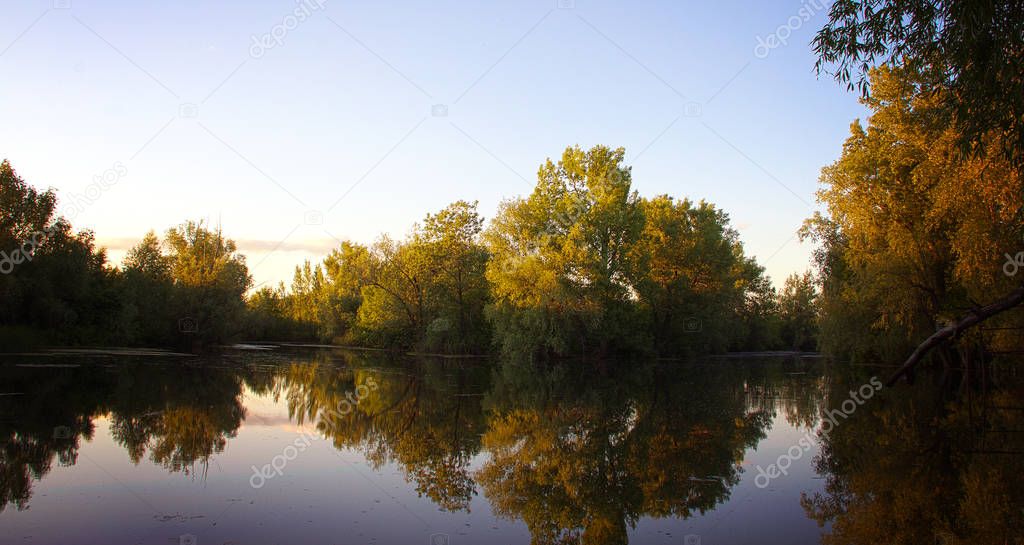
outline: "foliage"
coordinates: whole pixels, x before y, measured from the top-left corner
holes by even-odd
[[[905,67],[922,75],[920,82],[925,93],[935,93],[942,101],[941,118],[952,119],[958,130],[955,135],[960,149],[969,149],[984,156],[986,147],[994,145],[1019,167],[1024,160],[1024,4],[1019,0],[992,0],[965,2],[953,0],[839,0],[831,5],[828,22],[816,35],[812,45],[819,58],[816,65],[819,72],[834,66],[834,78],[853,87],[857,86],[867,95],[873,87],[869,76],[871,67],[880,64]],[[991,133],[997,133],[1002,137],[991,141]]]
[[[823,171],[818,199],[827,207],[827,215],[816,215],[806,223],[802,233],[822,244],[815,258],[822,284],[822,327],[827,350],[837,354],[857,353],[888,358],[901,357],[911,345],[959,314],[1012,288],[1014,280],[1003,272],[1004,254],[1016,252],[1024,234],[1024,184],[1018,171],[993,147],[980,157],[962,158],[955,151],[961,133],[943,122],[941,98],[922,92],[917,73],[883,67],[871,73],[873,93],[863,101],[873,111],[866,128],[855,122],[840,159]],[[1008,345],[1019,341],[1019,331],[1006,330],[985,340],[992,345]],[[1020,320],[1005,314],[997,319],[1004,328]],[[989,138],[997,142],[1000,135],[992,133]],[[970,344],[978,339],[961,339]]]
[[[812,275],[808,272],[801,276],[794,274],[786,279],[783,290],[779,295],[779,315],[781,323],[781,336],[784,343],[795,350],[816,349],[817,313],[816,297],[817,297],[815,281]]]
[[[775,345],[775,335],[769,322],[774,311],[775,293],[761,267],[745,256],[737,232],[729,226],[728,215],[704,201],[695,204],[686,199],[679,201],[665,195],[642,201],[646,226],[633,250],[634,284],[640,306],[646,318],[645,327],[651,331],[656,351],[662,356],[723,351],[729,348],[760,349]]]
[[[659,353],[668,356],[779,347],[776,294],[762,268],[746,255],[727,215],[709,203],[669,197],[641,198],[632,188],[631,168],[623,165],[624,150],[598,146],[591,149],[567,148],[557,163],[548,159],[539,169],[537,185],[530,196],[505,202],[487,228],[475,202],[457,201],[426,217],[401,240],[384,236],[369,246],[344,241],[320,263],[307,261],[296,269],[290,286],[252,290],[247,267],[231,239],[199,222],[189,221],[167,231],[163,241],[150,231],[127,255],[120,270],[106,264],[103,250],[94,250],[91,233],[72,234],[66,221],[52,218],[55,196],[29,188],[4,162],[2,199],[10,201],[12,212],[4,216],[3,240],[16,241],[37,229],[48,233],[12,276],[0,278],[11,308],[1,325],[35,328],[60,337],[60,341],[158,345],[198,351],[239,339],[336,343],[426,352],[483,353],[495,347],[507,353],[549,356]]]
[[[199,223],[188,222],[167,232],[166,252],[157,236],[151,231],[127,255],[121,270],[107,265],[104,249],[96,249],[92,232],[74,233],[67,220],[54,216],[56,200],[52,191],[39,192],[26,184],[6,161],[0,164],[0,245],[0,333],[13,340],[4,347],[11,350],[31,339],[38,343],[71,344],[144,344],[198,349],[225,342],[239,333],[244,308],[243,296],[252,284],[243,257],[237,254],[234,243]]]
[[[630,302],[632,297],[630,251],[644,226],[639,196],[631,189],[631,171],[621,164],[625,151],[598,146],[586,152],[578,148],[567,148],[558,164],[549,160],[539,169],[537,186],[529,197],[504,202],[484,237],[493,257],[487,268],[487,278],[491,283],[495,301],[489,312],[495,326],[495,342],[507,350],[563,354],[593,351],[601,353],[613,348],[625,348],[637,342],[622,326],[629,323],[634,310]]]
[[[823,493],[803,494],[801,502],[810,517],[831,529],[823,538],[825,545],[886,543],[899,544],[934,543],[955,544],[986,543],[1022,544],[1024,485],[1019,472],[1019,456],[1024,445],[1019,431],[1024,422],[1018,406],[1022,393],[1019,381],[1008,376],[987,388],[956,396],[957,383],[924,384],[899,391],[885,390],[843,422],[822,438],[821,454],[815,459],[816,471],[826,479]],[[848,400],[851,380],[832,382],[827,410],[838,412],[841,400]]]
[[[488,313],[495,325],[495,341],[507,352],[599,355],[617,351],[650,352],[672,356],[722,351],[732,348],[758,349],[776,346],[773,318],[775,294],[761,267],[746,256],[726,214],[707,202],[694,203],[666,196],[644,199],[631,190],[631,170],[621,165],[624,152],[598,146],[586,152],[569,147],[557,165],[549,161],[541,167],[537,187],[528,198],[505,201],[484,237],[493,256],[487,270],[495,300]]]
[[[55,197],[52,191],[39,192],[24,183],[6,160],[0,163],[0,305],[0,328],[28,328],[44,331],[51,342],[75,342],[87,339],[100,342],[109,341],[115,337],[117,310],[115,274],[104,266],[105,252],[95,248],[93,233],[86,231],[75,233],[65,220],[54,217]],[[7,347],[17,347],[19,334],[12,335],[14,342]]]

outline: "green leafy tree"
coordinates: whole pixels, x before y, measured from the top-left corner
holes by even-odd
[[[781,323],[781,333],[782,341],[786,346],[795,350],[812,350],[816,348],[817,317],[816,297],[817,297],[815,280],[810,272],[801,275],[793,274],[786,279],[783,290],[779,295],[778,305]]]
[[[578,353],[599,353],[640,344],[629,328],[634,292],[630,282],[630,250],[643,229],[643,214],[638,195],[631,188],[631,169],[622,165],[624,150],[597,146],[588,151],[568,147],[557,164],[549,160],[539,169],[537,186],[529,197],[504,202],[484,237],[493,257],[486,270],[494,301],[490,311],[498,345],[507,350],[527,352]]]
[[[176,319],[167,303],[171,299],[172,287],[170,265],[170,260],[163,254],[160,241],[154,232],[150,231],[139,243],[128,252],[124,260],[122,270],[122,297],[121,321],[124,338],[130,343],[136,342],[153,345],[165,346],[173,343]]]
[[[115,338],[118,303],[115,283],[116,278],[106,266],[105,252],[95,247],[93,233],[86,231],[75,233],[67,221],[54,215],[56,199],[52,191],[40,192],[27,185],[6,160],[0,163],[0,288],[0,336],[4,337],[6,347],[17,347],[35,338],[37,342],[73,343],[78,342],[113,342]]]
[[[245,263],[245,258],[237,254],[235,243],[223,236],[219,229],[215,231],[207,228],[200,222],[189,221],[167,232],[166,244],[169,249],[170,272],[175,288],[176,304],[175,308],[178,313],[180,339],[194,346],[225,342],[243,329],[244,295],[251,285],[252,281]]]
[[[490,342],[490,332],[483,314],[484,308],[489,299],[489,288],[485,275],[488,253],[479,241],[484,221],[476,211],[477,202],[456,201],[436,214],[428,214],[423,225],[414,236],[415,243],[425,246],[429,257],[431,271],[435,273],[428,292],[434,316],[426,327],[425,345],[431,349],[439,349],[449,352],[461,352],[485,349]]]
[[[642,201],[645,220],[644,230],[632,253],[634,286],[657,352],[663,355],[676,355],[724,350],[733,346],[762,348],[773,341],[767,321],[774,310],[768,301],[772,288],[761,267],[745,256],[736,231],[729,226],[728,215],[703,201],[695,205],[686,199],[678,201],[665,195]]]

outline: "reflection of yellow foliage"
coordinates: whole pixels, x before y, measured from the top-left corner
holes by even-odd
[[[467,509],[476,488],[467,470],[470,459],[477,453],[482,415],[476,398],[457,395],[444,391],[445,383],[432,383],[433,374],[422,375],[365,368],[339,368],[333,365],[297,364],[290,367],[284,380],[292,416],[301,422],[306,419],[316,421],[319,431],[332,440],[336,448],[359,448],[376,468],[395,461],[405,469],[407,479],[415,482],[418,492],[426,495],[448,510]],[[442,369],[436,375],[445,376]]]
[[[1024,516],[1019,507],[1024,504],[1024,478],[1020,477],[1019,457],[1024,451],[1024,441],[1019,434],[1005,431],[1024,429],[1021,411],[1004,409],[1019,404],[1020,390],[945,403],[932,392],[918,390],[905,392],[888,392],[871,401],[870,410],[861,409],[825,438],[824,454],[817,464],[828,476],[826,493],[801,500],[810,515],[821,523],[832,522],[832,533],[824,538],[825,544],[923,543],[1024,544]]]
[[[475,475],[497,514],[522,520],[529,526],[534,544],[573,543],[625,543],[630,529],[641,516],[689,516],[695,512],[704,512],[728,497],[729,489],[739,481],[739,464],[744,450],[762,437],[769,418],[762,412],[748,413],[742,392],[725,389],[698,403],[693,403],[691,385],[659,386],[658,404],[643,396],[618,398],[606,384],[580,385],[565,376],[555,379],[566,384],[574,394],[493,413],[482,441],[491,457]],[[653,386],[636,389],[638,394]]]
[[[237,428],[237,415],[219,415],[205,408],[193,407],[177,407],[163,412],[154,432],[154,443],[151,447],[151,456],[153,461],[173,471],[182,471],[189,473],[192,465],[197,461],[207,463],[212,455],[223,451],[227,438],[234,436],[233,429]],[[228,418],[227,422],[215,420],[223,416]]]

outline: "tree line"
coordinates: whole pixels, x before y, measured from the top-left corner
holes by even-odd
[[[0,166],[0,197],[4,205],[0,223],[0,334],[8,347],[46,343],[156,345],[196,351],[239,340],[308,341],[447,353],[483,353],[495,351],[533,356],[599,356],[617,354],[654,354],[669,357],[735,350],[813,349],[816,343],[813,277],[793,275],[779,293],[754,259],[746,254],[727,214],[710,203],[662,195],[646,199],[632,189],[632,170],[623,164],[624,150],[598,146],[588,149],[568,147],[557,161],[548,160],[539,168],[537,185],[529,196],[504,201],[488,224],[472,202],[460,200],[424,218],[400,241],[384,235],[370,245],[344,241],[319,263],[307,262],[296,268],[291,284],[253,290],[245,259],[221,230],[193,220],[168,230],[162,238],[151,231],[130,251],[120,266],[111,265],[89,231],[74,232],[69,222],[55,215],[56,197],[52,191],[38,191],[24,182],[6,160]]]

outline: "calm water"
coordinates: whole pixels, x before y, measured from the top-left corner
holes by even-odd
[[[709,360],[701,363],[630,363],[599,370],[579,363],[545,368],[477,360],[414,359],[329,349],[280,348],[270,351],[237,350],[207,359],[127,356],[7,357],[0,366],[2,465],[0,488],[0,541],[7,543],[151,543],[155,544],[346,543],[449,545],[491,543],[810,544],[845,526],[884,524],[856,511],[857,475],[844,468],[885,433],[859,441],[856,434],[890,420],[905,396],[873,395],[868,372],[837,371],[818,359]],[[821,435],[823,411],[839,408],[857,386],[871,393],[831,434]],[[933,543],[936,525],[926,521],[914,535]],[[833,512],[837,497],[848,501],[838,519]],[[905,480],[934,494],[936,484]]]

